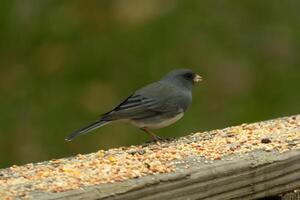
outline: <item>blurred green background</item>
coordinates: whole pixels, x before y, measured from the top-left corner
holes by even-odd
[[[63,157],[126,145],[139,144],[149,140],[147,135],[128,124],[118,123],[106,126],[69,143],[64,141],[65,136],[76,129],[93,121],[102,113],[107,111],[136,89],[158,79],[171,69],[183,67],[190,68],[204,77],[205,81],[195,87],[193,103],[183,119],[170,127],[155,131],[161,136],[181,136],[196,131],[201,131],[300,113],[300,55],[300,1],[292,0],[281,1],[273,0],[230,1],[212,0],[202,1],[186,0],[93,0],[89,1],[77,0],[70,1],[46,0],[1,0],[0,6],[0,167]]]

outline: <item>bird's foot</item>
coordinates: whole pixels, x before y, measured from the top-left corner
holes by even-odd
[[[176,138],[162,138],[158,136],[146,128],[141,128],[141,130],[142,130],[147,133],[147,134],[151,136],[152,140],[153,141],[147,142],[145,143],[153,143],[160,144],[160,142],[168,142],[173,140]]]
[[[159,136],[155,135],[152,139],[153,142],[164,141],[165,139]]]
[[[157,136],[153,137],[152,138],[152,139],[148,141],[145,142],[145,146],[147,146],[151,144],[160,144],[162,142],[170,141],[168,139]]]
[[[163,143],[167,144],[168,143],[173,141],[177,138],[163,138],[158,136],[154,138],[151,139],[153,140],[147,141],[143,144],[142,143],[142,147],[147,147],[155,144],[160,145]]]
[[[175,138],[164,138],[157,136],[155,137],[153,137],[152,141],[157,143],[160,142],[169,142],[175,140]]]

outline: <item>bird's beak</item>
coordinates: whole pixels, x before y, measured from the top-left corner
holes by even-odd
[[[199,82],[203,80],[201,76],[196,74],[194,78],[193,79],[194,84],[195,83]]]

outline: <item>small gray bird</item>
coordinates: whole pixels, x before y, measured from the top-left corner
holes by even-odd
[[[158,81],[150,84],[138,90],[109,112],[103,114],[100,119],[94,122],[89,125],[78,130],[69,135],[65,140],[70,141],[75,137],[89,132],[95,129],[115,121],[124,121],[129,122],[147,133],[151,136],[155,142],[162,139],[149,130],[154,129],[159,129],[170,125],[174,123],[182,117],[192,101],[192,88],[194,83],[202,81],[202,77],[194,73],[188,69],[177,69],[170,72]]]

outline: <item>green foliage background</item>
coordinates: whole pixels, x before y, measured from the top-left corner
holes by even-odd
[[[300,66],[300,15],[299,11],[300,1],[292,0],[281,1],[273,0],[230,1],[216,0],[202,1],[188,0],[110,0],[73,1],[61,0],[1,0],[0,5],[0,167],[74,155],[125,145],[140,144],[149,139],[146,135],[130,125],[118,123],[104,127],[69,143],[64,141],[65,136],[74,130],[94,120],[102,113],[107,111],[136,89],[159,78],[171,69],[182,67],[190,68],[202,75],[206,79],[203,83],[195,87],[193,104],[180,122],[156,132],[162,136],[182,136],[194,131],[201,131],[300,113]]]

